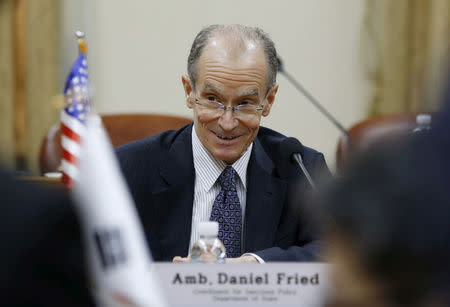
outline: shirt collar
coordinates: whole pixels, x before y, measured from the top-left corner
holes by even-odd
[[[227,164],[223,161],[216,158],[204,147],[197,135],[195,130],[195,126],[192,127],[192,142],[194,166],[196,175],[199,180],[202,187],[207,191],[211,189],[224,169],[226,168]],[[243,186],[246,190],[247,180],[247,168],[249,161],[253,144],[252,142],[250,145],[241,157],[237,161],[232,164],[232,166],[236,171]]]

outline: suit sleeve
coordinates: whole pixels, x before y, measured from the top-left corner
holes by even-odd
[[[296,232],[295,239],[290,246],[283,246],[282,242],[276,242],[276,246],[255,252],[255,254],[262,258],[265,262],[272,261],[320,261],[324,244],[318,235],[318,228],[315,223],[315,219],[311,218],[309,205],[311,197],[312,190],[308,183],[302,174],[300,174],[300,180],[289,184],[288,190],[292,191],[287,193],[284,205],[296,208],[296,218],[294,219],[296,224],[293,228]],[[316,184],[321,181],[329,179],[331,174],[326,164],[323,154],[316,153],[312,156],[304,156],[304,163]]]

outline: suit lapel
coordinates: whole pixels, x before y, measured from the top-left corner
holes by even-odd
[[[257,137],[254,142],[253,151],[249,163],[247,175],[248,181],[247,201],[244,224],[244,252],[250,252],[259,250],[273,246],[283,206],[287,183],[273,175],[274,169],[274,165],[271,159],[267,155]]]
[[[176,137],[170,146],[167,156],[161,163],[159,183],[154,186],[152,193],[152,201],[154,205],[154,212],[161,252],[161,259],[168,260],[175,255],[186,256],[188,252],[191,230],[194,191],[195,171],[193,161],[191,132],[192,134],[192,124]],[[248,181],[247,200],[244,224],[244,252],[255,251],[273,246],[280,217],[282,211],[287,183],[273,175],[274,165],[272,161],[267,155],[258,139],[255,139],[247,173]]]
[[[194,185],[195,173],[193,161],[191,136],[192,128],[192,124],[181,132],[170,146],[167,156],[164,158],[160,167],[160,182],[152,192],[152,196],[155,210],[157,230],[159,235],[162,259],[168,260],[175,255],[186,256],[188,251],[190,238],[194,190]]]

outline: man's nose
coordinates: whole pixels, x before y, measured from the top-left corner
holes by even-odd
[[[234,111],[230,109],[226,109],[228,110],[224,110],[224,112],[220,117],[218,122],[221,127],[223,130],[228,131],[232,130],[236,127],[238,126],[238,121],[235,117]]]

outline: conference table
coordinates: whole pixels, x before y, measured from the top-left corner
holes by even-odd
[[[60,178],[55,177],[37,176],[30,176],[20,175],[16,177],[18,178],[16,179],[29,182],[43,186],[61,189],[65,189],[65,187]]]
[[[332,291],[329,275],[330,264],[314,262],[316,263],[283,262],[259,264],[189,264],[161,262],[153,262],[151,265],[157,284],[158,291],[161,291],[169,306],[231,306],[235,307],[254,306],[279,306],[283,307],[298,306],[318,307],[323,306],[326,298]],[[35,183],[43,186],[61,189],[67,189],[59,179],[40,176],[19,176],[18,179]]]

